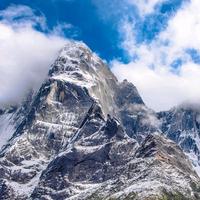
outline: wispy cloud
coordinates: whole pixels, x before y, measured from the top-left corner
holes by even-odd
[[[26,25],[27,26],[33,26],[31,27],[37,26],[41,26],[39,27],[43,30],[47,29],[46,20],[45,16],[41,15],[43,14],[41,12],[40,15],[36,15],[34,10],[27,6],[23,5],[12,5],[7,8],[8,9],[2,10],[0,10],[0,17],[1,23],[8,24],[12,25],[17,27]]]
[[[136,6],[139,12],[140,16],[144,17],[145,16],[152,13],[153,12],[154,12],[156,5],[157,5],[166,1],[167,0],[126,0],[128,3],[133,5]]]
[[[64,37],[70,36],[70,38],[75,38],[79,36],[80,35],[80,31],[76,26],[75,28],[72,24],[66,23],[59,23],[52,28],[54,29],[50,31],[51,33],[52,34]]]

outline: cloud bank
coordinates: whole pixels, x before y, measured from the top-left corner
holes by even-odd
[[[149,43],[145,42],[137,43],[135,34],[136,32],[135,24],[129,20],[123,20],[119,27],[119,30],[123,38],[121,45],[130,56],[131,60],[128,64],[121,63],[117,61],[112,61],[112,70],[120,80],[125,79],[125,78],[134,83],[140,92],[147,105],[156,110],[166,110],[185,101],[193,101],[198,102],[200,99],[200,58],[200,16],[199,12],[200,8],[200,0],[192,0],[190,1],[186,1],[176,13],[169,20],[166,28],[162,31]],[[147,10],[148,12],[152,12],[152,5]]]
[[[46,77],[50,66],[56,57],[59,50],[62,48],[66,41],[64,38],[59,36],[59,33],[62,32],[61,27],[54,28],[53,32],[47,30],[47,28],[44,16],[40,15],[36,15],[34,10],[26,6],[12,6],[4,10],[0,11],[0,82],[1,80],[0,89],[0,107],[6,106],[10,104],[15,104],[20,102],[26,93],[30,88],[37,89],[41,83]],[[46,30],[46,34],[43,33],[37,30]]]

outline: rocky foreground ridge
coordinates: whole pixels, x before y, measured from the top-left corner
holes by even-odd
[[[47,200],[62,200],[66,199],[73,200],[157,200],[196,200],[200,199],[200,179],[197,173],[199,164],[199,131],[198,112],[193,110],[187,112],[188,108],[175,108],[169,111],[157,113],[147,107],[143,101],[134,85],[125,80],[121,84],[97,55],[93,54],[87,46],[80,42],[68,42],[61,51],[54,64],[50,68],[48,77],[36,93],[30,93],[20,106],[15,106],[0,111],[0,199],[20,200],[24,199]]]

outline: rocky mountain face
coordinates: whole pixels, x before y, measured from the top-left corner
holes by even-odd
[[[162,112],[158,113],[158,118],[160,119],[162,126],[161,124],[161,129],[164,134],[169,138],[177,143],[184,151],[189,157],[191,160],[198,174],[200,174],[200,111],[198,105],[192,104],[184,104],[169,110],[171,111]]]
[[[156,113],[146,107],[134,85],[125,80],[121,84],[103,62],[85,44],[78,42],[69,42],[61,51],[57,59],[50,69],[48,77],[36,94],[30,93],[21,105],[0,111],[0,199],[25,200],[25,199],[46,200],[52,199],[57,200],[67,199],[74,200],[107,200],[122,199],[127,200],[131,199],[144,200],[181,199],[196,200],[200,199],[200,179],[187,156],[183,151],[187,152],[186,146],[179,142],[181,137],[176,135],[177,126],[183,128],[182,122],[183,118],[177,114],[178,120],[174,123],[174,111]],[[193,124],[186,120],[184,129],[193,130]],[[195,146],[189,145],[190,150],[195,150]],[[195,132],[199,127],[195,123]]]

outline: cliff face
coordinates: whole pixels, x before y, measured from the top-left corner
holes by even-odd
[[[199,199],[199,178],[188,159],[183,152],[175,143],[161,135],[160,126],[163,122],[162,131],[168,133],[164,127],[166,114],[157,114],[146,107],[135,86],[126,81],[119,83],[116,78],[102,61],[86,46],[82,43],[74,42],[69,42],[61,51],[59,56],[50,69],[48,78],[42,85],[39,91],[35,94],[30,94],[27,99],[17,108],[8,109],[0,111],[0,137],[5,139],[1,142],[0,175],[0,199],[111,199],[146,199],[183,197],[187,199]]]
[[[184,151],[189,157],[191,160],[198,174],[200,174],[200,137],[200,113],[199,106],[197,105],[188,104],[184,104],[170,110],[171,111],[162,112],[158,113],[158,117],[160,120],[162,125],[161,128],[162,132],[169,138],[177,143]]]

